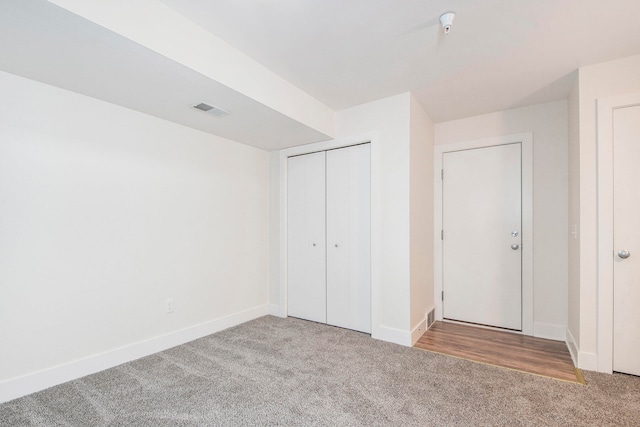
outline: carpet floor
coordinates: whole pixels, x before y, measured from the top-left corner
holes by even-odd
[[[0,405],[0,426],[256,426],[260,425],[415,426],[608,426],[640,426],[640,378],[618,374],[612,375],[585,372],[587,385],[574,384],[530,375],[375,340],[364,334],[291,318],[284,319],[267,316],[186,344],[21,398]]]

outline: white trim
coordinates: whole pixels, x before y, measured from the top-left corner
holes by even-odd
[[[378,326],[376,336],[371,335],[373,338],[384,341],[404,346],[411,346],[411,338],[412,340],[411,332],[394,328],[383,326]]]
[[[597,371],[598,363],[598,358],[597,354],[588,352],[579,351],[578,356],[578,366],[580,369],[592,371]]]
[[[480,148],[517,143],[521,143],[522,167],[522,244],[522,331],[524,335],[533,335],[533,151],[533,134],[529,132],[491,138],[441,145],[436,145],[434,151],[434,237],[434,294],[437,320],[443,320],[441,292],[443,288],[442,277],[442,242],[439,237],[442,227],[442,182],[441,178],[442,158],[444,153],[469,149]]]
[[[426,316],[425,314],[425,318],[422,319],[417,325],[412,328],[411,333],[411,346],[413,346],[418,340],[426,331],[427,327]]]
[[[565,341],[566,337],[566,325],[561,325],[549,324],[537,322],[534,321],[533,326],[533,336],[546,339],[560,341]]]
[[[640,93],[636,93],[597,100],[597,182],[598,218],[597,227],[598,239],[597,262],[598,266],[597,289],[597,367],[590,368],[607,374],[613,372],[613,272],[614,266],[613,227],[614,210],[613,199],[613,110],[633,106],[640,105]]]
[[[268,304],[268,308],[267,310],[269,315],[271,315],[283,318],[286,317],[286,312],[285,314],[281,306],[274,304]]]
[[[371,334],[373,338],[396,343],[395,339],[384,339],[388,336],[395,337],[395,333],[387,334],[379,324],[379,293],[381,277],[381,206],[380,151],[380,142],[381,138],[379,132],[368,133],[279,150],[280,228],[280,306],[284,317],[288,314],[287,299],[287,157],[295,155],[304,154],[349,146],[364,143],[370,143],[371,169],[371,318]],[[402,340],[405,345],[410,345],[410,337]],[[404,332],[408,337],[410,332]]]
[[[567,327],[566,332],[566,339],[565,341],[572,359],[574,366],[578,366],[578,355],[579,353],[577,345],[575,340],[570,330]]]
[[[267,314],[267,305],[262,305],[257,307],[169,333],[67,363],[0,382],[0,403],[4,402],[91,374],[177,346],[263,316]]]

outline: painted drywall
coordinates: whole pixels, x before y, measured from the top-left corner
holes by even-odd
[[[333,136],[335,129],[335,114],[333,110],[308,94],[249,57],[160,2],[155,0],[138,0],[134,2],[123,0],[113,0],[106,2],[98,0],[49,0],[53,3],[131,40],[226,86],[326,135]]]
[[[580,219],[579,195],[580,191],[580,155],[579,100],[579,73],[576,72],[575,80],[568,98],[568,135],[569,149],[568,166],[569,170],[568,193],[568,225],[569,229],[568,254],[568,322],[567,341],[570,346],[573,357],[577,358],[577,347],[579,347],[580,329]]]
[[[640,93],[640,55],[580,68],[579,77],[579,187],[572,191],[579,191],[579,211],[580,225],[579,251],[580,269],[579,316],[580,320],[579,337],[575,337],[579,344],[579,367],[593,370],[597,369],[597,189],[597,152],[596,103],[598,99],[632,93]]]
[[[422,107],[412,95],[410,101],[410,323],[412,331],[412,341],[418,338],[425,330],[425,314],[434,307],[433,229],[434,213],[433,175],[434,135],[434,125]]]
[[[266,313],[268,266],[268,204],[269,160],[266,152],[64,90],[0,72],[0,307],[0,386],[5,388],[12,379],[59,366],[264,306]],[[175,312],[165,315],[165,301],[172,298]]]
[[[372,229],[372,334],[374,338],[411,346],[410,305],[410,102],[411,94],[405,93],[341,111],[337,115],[337,139],[288,149],[271,154],[270,223],[271,248],[269,304],[271,314],[286,315],[286,171],[286,156],[328,149],[371,141]],[[276,250],[279,254],[276,260],[272,255]]]
[[[274,151],[269,154],[269,293],[268,293],[270,309],[270,314],[283,317],[287,315],[284,310],[284,303],[281,299],[281,287],[284,283],[284,277],[281,277],[282,272],[281,265],[281,256],[282,245],[280,244],[281,224],[283,220],[280,210],[281,203],[280,180],[281,178],[280,151]]]
[[[339,111],[336,116],[336,134],[338,138],[345,138],[364,133],[376,131],[380,133],[379,159],[381,210],[380,214],[381,246],[379,323],[381,327],[407,334],[410,330],[410,179],[410,93],[406,93]]]
[[[568,243],[568,139],[567,100],[553,102],[436,124],[435,129],[435,144],[439,145],[527,132],[533,132],[533,201],[534,319],[534,335],[559,340],[565,340],[567,320],[567,291],[568,269],[567,251]]]

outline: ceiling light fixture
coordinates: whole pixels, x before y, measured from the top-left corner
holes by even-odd
[[[455,18],[455,13],[451,12],[447,12],[449,13],[445,13],[440,16],[440,21],[442,25],[445,35],[448,35],[450,32],[454,18]]]

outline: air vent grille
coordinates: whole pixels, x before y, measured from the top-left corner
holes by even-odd
[[[433,309],[428,313],[427,318],[427,329],[434,323],[435,317],[435,312],[434,314],[435,309]]]
[[[230,114],[230,112],[215,106],[202,102],[199,103],[193,106],[193,108],[213,115],[217,117],[225,116],[229,114]]]
[[[214,107],[209,105],[205,103],[200,103],[194,106],[194,108],[195,108],[202,111],[208,111],[214,108]]]

